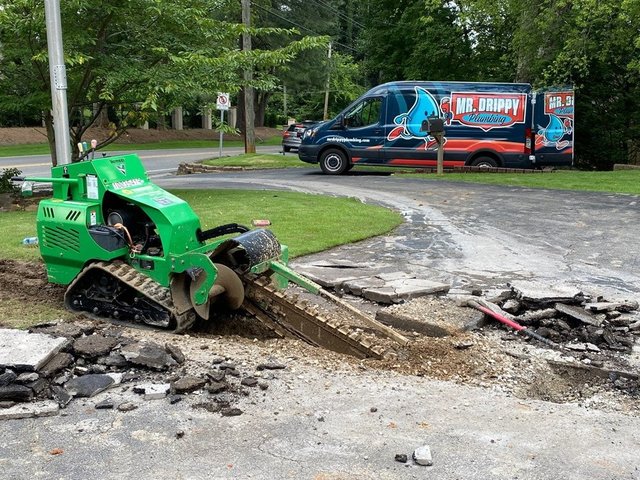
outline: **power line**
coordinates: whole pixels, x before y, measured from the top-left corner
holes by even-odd
[[[356,25],[362,28],[366,28],[365,25],[349,17],[345,14],[339,10],[333,7],[327,3],[321,0],[311,0],[316,4],[324,7],[333,13],[334,13],[339,17]]]
[[[295,26],[303,30],[305,30],[317,36],[323,36],[323,35],[309,28],[299,24],[287,18],[280,15],[276,12],[270,9],[256,3],[255,2],[254,6],[259,8],[259,9],[264,11],[289,23],[290,24]],[[336,41],[332,41],[333,44],[338,45],[342,47],[350,50],[354,52],[358,53],[358,50],[350,46],[340,43]]]

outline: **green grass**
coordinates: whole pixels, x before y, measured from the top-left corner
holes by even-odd
[[[62,308],[57,308],[54,306],[41,303],[31,303],[20,300],[9,298],[4,298],[0,305],[0,325],[4,325],[11,328],[26,329],[36,325],[53,321],[74,319],[76,315]]]
[[[307,167],[311,165],[303,162],[296,156],[277,154],[242,154],[242,155],[208,159],[201,163],[212,166],[225,167],[243,167],[249,169],[269,169]]]
[[[291,256],[298,256],[324,250],[337,245],[353,242],[390,231],[402,222],[401,215],[385,208],[364,204],[355,199],[330,197],[291,192],[226,190],[178,190],[173,192],[190,203],[202,221],[203,229],[234,222],[250,225],[253,219],[269,219],[272,223],[272,229],[282,243],[289,245]],[[35,212],[0,212],[0,231],[4,233],[0,238],[0,258],[31,260],[39,259],[39,249],[23,246],[21,242],[24,237],[36,235]]]
[[[499,185],[561,190],[575,190],[633,194],[640,195],[640,170],[627,170],[600,172],[592,172],[560,170],[552,172],[523,174],[489,173],[446,173],[440,177],[434,174],[410,174],[406,177],[417,177],[436,181],[440,180]]]
[[[128,144],[118,143],[112,144],[99,151],[134,151],[147,150],[170,149],[203,148],[218,148],[219,144],[218,140],[172,140],[159,142],[134,144]],[[50,153],[49,148],[47,143],[0,146],[0,157],[6,157],[30,155],[45,155]],[[281,136],[275,136],[262,141],[258,141],[256,145],[273,146],[281,144]],[[229,147],[240,147],[244,146],[244,142],[240,140],[229,140],[224,142],[222,146]]]
[[[253,219],[269,219],[272,223],[272,229],[280,241],[288,246],[292,257],[318,252],[339,245],[361,240],[388,232],[402,223],[402,216],[396,212],[380,207],[364,204],[354,198],[341,198],[281,191],[199,190],[177,190],[172,192],[189,202],[201,219],[204,229],[226,223],[235,222],[250,225]]]

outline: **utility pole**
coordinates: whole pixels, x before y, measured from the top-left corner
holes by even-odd
[[[253,70],[250,64],[244,71],[244,80],[245,84],[244,91],[245,127],[244,138],[245,136],[245,153],[256,153],[255,140],[255,129],[254,94],[253,87],[249,85],[253,78]],[[250,52],[252,47],[251,44],[251,36],[248,30],[251,25],[251,7],[250,0],[241,0],[242,12],[242,22],[247,31],[243,32],[242,37],[242,48],[244,52]]]
[[[52,97],[52,106],[54,133],[56,150],[55,155],[55,165],[65,165],[71,162],[71,154],[67,98],[66,92],[67,88],[66,68],[64,62],[60,6],[60,0],[45,0],[45,10],[46,30],[48,49],[51,93]]]
[[[285,121],[288,121],[288,117],[287,100],[287,89],[286,85],[283,85],[283,111],[285,119]]]
[[[330,89],[330,63],[332,51],[332,45],[333,44],[329,43],[328,51],[327,74],[326,87],[325,92],[324,107],[323,120],[328,120],[329,89]]]

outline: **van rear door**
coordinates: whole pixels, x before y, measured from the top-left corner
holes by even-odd
[[[570,88],[536,92],[536,100],[534,118],[534,128],[535,134],[534,151],[537,166],[569,166],[573,164],[574,148],[574,91]]]

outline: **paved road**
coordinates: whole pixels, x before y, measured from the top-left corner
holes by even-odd
[[[441,278],[460,288],[502,286],[514,280],[528,280],[544,285],[565,284],[582,288],[585,292],[620,297],[640,297],[640,261],[635,235],[640,229],[639,200],[637,196],[506,187],[414,179],[401,175],[362,173],[336,177],[322,175],[317,168],[181,177],[168,174],[155,180],[166,187],[235,188],[239,187],[289,189],[305,192],[350,196],[397,209],[407,222],[390,235],[338,248],[332,254],[355,261],[395,264],[426,278]]]
[[[190,162],[217,157],[219,153],[218,148],[197,148],[192,149],[150,150],[142,150],[135,152],[128,151],[120,152],[107,152],[107,155],[112,156],[117,154],[138,153],[150,176],[171,172],[175,172],[178,165],[184,162]],[[19,168],[25,176],[49,176],[51,162],[49,155],[28,155],[30,156],[0,157],[0,170],[8,168]],[[276,153],[281,150],[281,146],[259,146],[256,151],[263,153]],[[232,155],[244,153],[244,149],[241,147],[223,148],[223,155]]]

